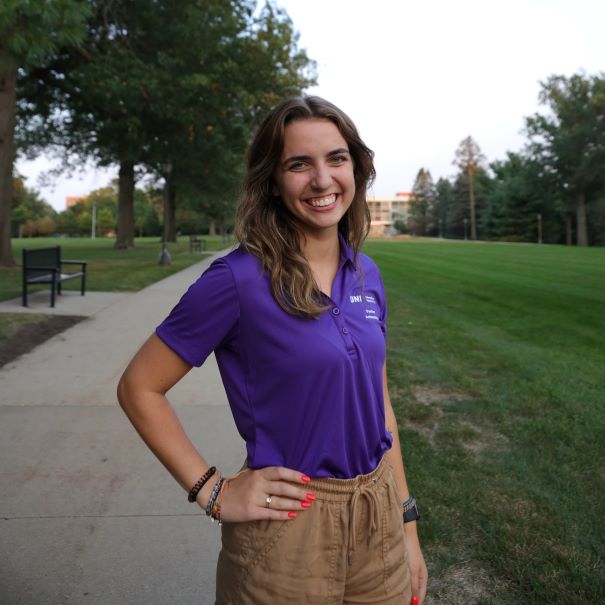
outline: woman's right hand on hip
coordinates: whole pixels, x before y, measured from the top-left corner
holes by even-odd
[[[309,508],[315,499],[315,495],[303,487],[311,479],[297,471],[283,467],[272,466],[259,469],[246,469],[237,473],[234,477],[225,479],[226,483],[218,499],[221,520],[227,522],[239,522],[255,520],[290,520],[295,518],[297,513],[302,512]]]

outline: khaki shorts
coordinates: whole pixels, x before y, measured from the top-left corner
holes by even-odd
[[[292,605],[358,603],[378,605],[410,605],[411,591],[401,507],[391,466],[384,456],[377,468],[369,474],[345,480],[328,478],[312,479],[305,487],[317,497],[309,510],[302,510],[293,521],[258,521],[222,524],[222,547],[217,566],[216,605]]]

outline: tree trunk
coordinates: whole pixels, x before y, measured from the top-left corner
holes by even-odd
[[[565,216],[565,234],[566,242],[565,242],[567,246],[571,246],[573,242],[572,241],[572,226],[571,217],[568,213]]]
[[[214,220],[211,220],[209,224],[209,235],[211,236],[215,236],[216,234],[216,224]]]
[[[476,216],[475,211],[475,204],[474,181],[474,174],[470,169],[468,174],[469,178],[469,193],[470,211],[471,233],[471,240],[477,240]]]
[[[169,203],[168,211],[169,211],[168,233],[168,237],[167,241],[173,243],[177,243],[176,228],[176,194],[174,186],[171,177],[169,185],[169,195],[168,199]]]
[[[16,93],[17,67],[9,64],[8,68],[0,74],[0,266],[10,267],[15,265],[11,248],[11,227],[12,189],[14,152],[14,133],[16,121]]]
[[[587,221],[585,194],[582,192],[577,195],[576,200],[576,216],[577,238],[577,246],[588,246]]]
[[[118,211],[117,235],[116,240],[115,247],[119,249],[126,249],[130,247],[134,247],[134,190],[135,186],[134,171],[134,162],[130,160],[121,160],[119,172]]]

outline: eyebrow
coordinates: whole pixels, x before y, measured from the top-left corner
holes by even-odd
[[[306,155],[297,155],[286,158],[282,163],[282,167],[289,163],[296,161],[306,161],[311,159],[311,157]],[[345,153],[350,156],[350,151],[346,148],[338,148],[328,152],[325,157],[328,157],[339,154]]]

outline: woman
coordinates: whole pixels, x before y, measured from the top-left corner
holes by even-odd
[[[138,352],[123,375],[118,388],[119,401],[143,439],[180,484],[208,514],[222,522],[222,547],[217,568],[217,604],[374,603],[409,603],[413,593],[423,602],[428,576],[416,532],[417,511],[406,484],[396,422],[388,394],[385,362],[386,300],[377,265],[358,251],[370,227],[365,189],[374,177],[373,154],[362,142],[352,121],[339,109],[319,97],[292,98],[278,105],[262,123],[248,151],[246,176],[236,218],[236,233],[241,247],[213,263]],[[192,446],[164,395],[194,366],[199,366],[214,350],[237,427],[247,446],[247,465],[233,477],[223,478]]]

